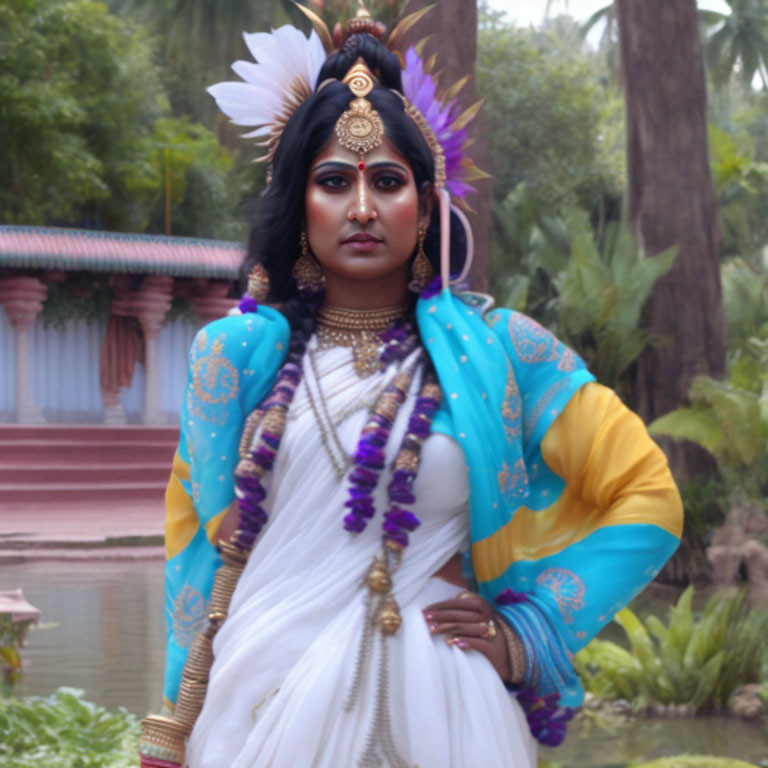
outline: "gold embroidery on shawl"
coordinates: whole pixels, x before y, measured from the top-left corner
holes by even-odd
[[[570,570],[561,568],[550,568],[540,574],[537,579],[537,584],[549,590],[557,603],[561,614],[566,624],[570,624],[574,622],[573,612],[577,611],[584,607],[584,597],[586,590],[584,583],[577,574]]]
[[[564,378],[555,382],[538,401],[533,409],[526,415],[524,426],[526,436],[530,436],[534,430],[539,420],[551,403],[559,393],[568,388],[571,382],[569,378]]]
[[[187,405],[190,413],[201,420],[224,425],[227,420],[227,410],[220,407],[237,396],[239,392],[239,373],[235,366],[223,355],[224,346],[223,341],[224,333],[212,343],[210,354],[199,357],[192,365],[192,381],[187,393]],[[205,348],[201,343],[204,331],[200,332],[197,343],[198,352],[203,352]]]
[[[519,389],[511,366],[508,362],[508,369],[505,390],[505,394],[501,412],[504,429],[507,441],[511,442],[520,436],[521,430],[521,424],[520,419],[522,411],[522,403]]]
[[[486,321],[488,326],[492,328],[500,321],[502,317],[501,313],[497,312],[489,315]]]
[[[207,620],[208,606],[200,591],[187,584],[181,591],[175,601],[172,618],[172,623],[175,641],[182,648],[190,647],[195,638],[204,628]]]
[[[512,470],[505,461],[500,472],[497,476],[499,491],[509,500],[518,503],[519,499],[514,499],[514,494],[521,495],[523,494],[528,483],[528,479],[523,458],[516,460]]]
[[[530,364],[556,361],[559,357],[559,343],[556,338],[535,321],[519,312],[512,312],[511,314],[508,328],[511,340],[516,352],[523,363]]]
[[[576,357],[574,352],[570,348],[566,347],[557,367],[561,372],[571,372],[575,370],[576,366]]]

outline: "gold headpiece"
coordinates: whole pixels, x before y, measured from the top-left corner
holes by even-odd
[[[461,113],[456,97],[469,78],[462,78],[440,94],[437,88],[437,76],[434,72],[436,56],[422,58],[427,37],[407,50],[402,51],[408,33],[435,5],[429,5],[403,18],[388,35],[383,24],[374,20],[362,0],[357,0],[357,13],[343,25],[337,24],[333,34],[318,14],[301,4],[296,7],[312,21],[313,31],[309,38],[296,28],[286,25],[268,34],[245,34],[245,40],[257,64],[239,61],[232,66],[245,82],[218,83],[208,90],[234,124],[256,128],[243,136],[259,138],[267,151],[265,162],[273,159],[285,126],[300,105],[314,92],[327,55],[342,47],[352,35],[369,34],[377,38],[399,58],[404,72],[402,97],[405,110],[418,126],[435,158],[436,187],[448,189],[457,204],[469,209],[464,198],[472,189],[471,182],[488,176],[475,167],[465,152],[471,142],[465,129],[476,115],[482,102],[478,102]],[[352,102],[337,123],[336,130],[340,143],[358,155],[362,164],[364,155],[382,144],[384,136],[383,122],[367,97],[378,82],[365,62],[359,59],[344,79],[353,94]],[[274,55],[277,50],[283,52],[279,58]]]
[[[343,81],[349,88],[355,98],[351,103],[349,109],[342,114],[336,124],[336,131],[340,144],[361,157],[382,144],[384,133],[384,125],[378,113],[366,98],[374,88],[376,81],[364,60],[360,58],[347,74]]]

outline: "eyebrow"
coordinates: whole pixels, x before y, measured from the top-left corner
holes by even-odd
[[[357,170],[356,165],[340,161],[325,161],[312,169],[312,173],[322,170],[332,168],[342,170]],[[366,165],[366,169],[374,170],[384,167],[394,167],[407,174],[408,169],[395,161],[387,160],[380,161],[370,165]]]

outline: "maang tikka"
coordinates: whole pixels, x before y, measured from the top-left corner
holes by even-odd
[[[364,171],[364,156],[383,144],[384,126],[380,116],[367,99],[375,85],[375,80],[362,56],[348,72],[343,81],[349,88],[355,98],[351,103],[349,109],[343,113],[336,123],[335,130],[341,145],[359,156],[359,170]]]

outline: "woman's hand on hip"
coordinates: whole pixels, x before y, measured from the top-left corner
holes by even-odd
[[[447,643],[463,650],[475,649],[486,656],[494,667],[502,680],[509,680],[511,676],[511,668],[507,643],[498,623],[501,619],[497,618],[491,605],[477,594],[465,590],[455,598],[428,606],[423,612],[431,633],[444,635]]]

